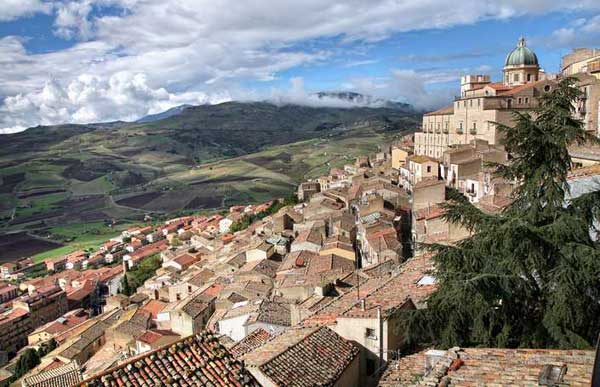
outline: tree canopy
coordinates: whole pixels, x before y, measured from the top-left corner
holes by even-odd
[[[511,158],[507,165],[495,165],[497,175],[517,184],[512,203],[499,214],[483,213],[460,194],[454,193],[445,205],[447,221],[461,224],[471,231],[472,235],[453,246],[431,245],[438,288],[427,300],[427,308],[403,314],[401,331],[412,345],[433,344],[443,347],[460,346],[588,348],[594,344],[600,330],[600,250],[596,220],[600,219],[600,191],[588,193],[576,198],[570,198],[568,175],[572,165],[567,147],[571,144],[598,141],[586,134],[580,121],[574,118],[573,103],[580,94],[571,77],[560,81],[554,89],[539,98],[539,107],[530,113],[514,111],[514,126],[497,124],[503,136],[503,143]]]

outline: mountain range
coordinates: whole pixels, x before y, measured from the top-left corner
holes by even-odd
[[[79,125],[71,124],[31,128],[21,133],[2,135],[0,146],[0,233],[26,230],[36,235],[53,235],[58,227],[99,222],[117,222],[138,220],[149,214],[165,215],[225,207],[238,203],[249,203],[289,194],[301,180],[323,174],[332,166],[341,166],[359,155],[374,151],[385,142],[415,129],[420,121],[421,113],[404,104],[391,104],[379,107],[358,106],[353,108],[315,107],[289,104],[281,105],[265,102],[228,102],[216,105],[181,106],[157,115],[147,116],[134,123],[119,122]],[[337,97],[359,99],[355,94]]]

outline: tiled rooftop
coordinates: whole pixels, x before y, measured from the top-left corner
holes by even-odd
[[[392,312],[397,308],[402,306],[409,297],[413,303],[418,305],[436,288],[436,284],[430,284],[420,285],[419,282],[433,267],[433,263],[429,256],[423,255],[414,257],[403,263],[399,272],[386,283],[376,290],[366,294],[364,311],[361,305],[356,304],[345,312],[342,316],[351,318],[355,317],[362,318],[376,317],[377,308],[381,307],[384,318],[387,314]]]
[[[156,319],[158,314],[167,306],[167,303],[157,300],[152,299],[147,302],[144,306],[139,309],[144,310],[150,313],[153,319]]]
[[[243,355],[242,359],[251,367],[256,367],[276,385],[293,387],[316,386],[332,386],[358,355],[359,348],[343,338],[330,329],[325,327],[307,328],[305,327],[286,331],[274,337],[263,345]]]
[[[259,328],[248,335],[229,349],[232,355],[236,358],[243,355],[248,352],[264,344],[267,340],[271,338],[271,334],[263,329]]]
[[[386,387],[397,386],[436,385],[445,377],[451,386],[539,386],[541,373],[545,366],[566,366],[563,379],[554,385],[562,385],[574,387],[581,386],[590,386],[594,360],[594,352],[579,350],[525,349],[471,348],[462,349],[454,348],[445,352],[441,359],[434,367],[432,371],[426,373],[425,366],[426,350],[403,358],[398,361],[391,363],[378,384]]]
[[[204,332],[197,335],[191,336],[172,344],[144,354],[126,362],[84,381],[81,385],[85,387],[115,386],[153,386],[176,385],[181,387],[196,386],[258,386],[258,384],[251,375],[244,367],[242,363],[236,360],[219,341],[216,335],[208,332]]]
[[[24,378],[20,384],[24,387],[67,387],[72,386],[82,381],[82,377],[77,362],[71,362],[71,363],[50,369],[28,377]]]

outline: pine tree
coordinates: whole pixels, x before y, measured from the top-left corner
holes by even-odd
[[[496,165],[498,175],[518,183],[513,203],[499,214],[484,214],[462,195],[454,193],[446,206],[446,221],[463,224],[473,235],[454,246],[432,245],[438,289],[428,298],[426,309],[408,312],[403,315],[401,332],[412,345],[433,344],[443,347],[463,346],[590,348],[594,343],[600,330],[600,248],[595,220],[600,219],[600,191],[589,193],[570,200],[567,175],[572,165],[567,146],[596,140],[586,134],[580,121],[573,117],[573,103],[579,95],[573,79],[567,78],[559,82],[555,89],[539,98],[539,108],[531,113],[514,112],[514,127],[497,124],[504,138],[503,143],[512,158],[507,165]]]

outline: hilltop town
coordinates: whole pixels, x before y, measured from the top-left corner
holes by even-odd
[[[497,123],[511,125],[511,110],[528,111],[536,107],[539,95],[550,92],[562,76],[575,76],[584,93],[575,110],[589,133],[600,137],[598,110],[600,95],[600,50],[580,49],[564,57],[561,75],[542,72],[536,56],[522,38],[506,60],[502,82],[493,83],[487,75],[467,75],[461,78],[460,93],[451,106],[424,115],[420,131],[391,144],[381,144],[379,153],[362,156],[340,168],[332,168],[327,175],[301,183],[292,197],[275,199],[259,204],[235,205],[220,213],[177,217],[158,224],[130,228],[95,249],[50,258],[37,265],[28,259],[1,265],[0,270],[0,386],[18,383],[23,386],[149,386],[153,385],[270,386],[339,386],[478,385],[483,380],[499,385],[590,385],[595,353],[590,350],[475,348],[406,348],[397,328],[400,313],[427,308],[427,298],[438,286],[432,254],[426,247],[432,244],[452,246],[471,235],[472,230],[447,220],[445,214],[450,192],[459,192],[484,213],[497,214],[512,202],[518,182],[498,177],[490,163],[507,164],[511,157],[501,144]],[[600,177],[600,151],[594,146],[581,145],[570,148],[574,168],[568,177],[572,198],[595,189],[593,182]]]

